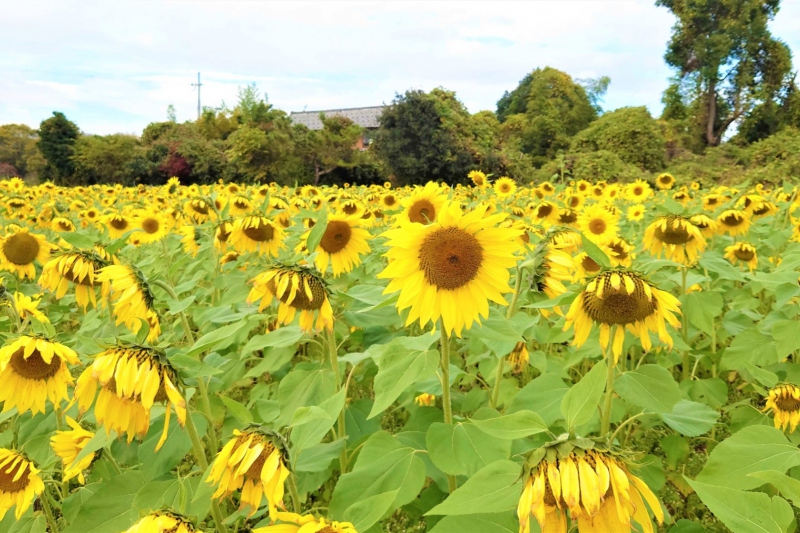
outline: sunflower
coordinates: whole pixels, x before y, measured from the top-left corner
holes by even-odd
[[[1,238],[0,239],[0,268],[11,272],[22,278],[34,279],[35,274],[34,260],[44,264],[49,258],[51,247],[44,236],[27,232],[27,228],[21,228]]]
[[[494,192],[500,199],[504,199],[513,196],[517,189],[516,183],[512,179],[508,177],[504,176],[496,180],[493,186]]]
[[[643,241],[644,247],[650,251],[654,256],[659,257],[663,254],[669,259],[685,265],[693,264],[697,261],[699,254],[705,250],[707,244],[700,231],[690,220],[678,215],[666,215],[658,218],[646,228]]]
[[[440,212],[435,223],[429,225],[405,224],[384,233],[390,248],[385,254],[390,263],[377,277],[391,279],[384,293],[401,292],[397,305],[399,311],[410,307],[406,326],[418,320],[423,328],[430,322],[436,323],[440,318],[447,333],[460,336],[463,329],[469,329],[479,316],[488,317],[489,300],[507,306],[502,294],[510,291],[508,270],[516,265],[517,238],[520,233],[518,229],[497,227],[507,214],[485,216],[486,208],[480,207],[464,216],[457,203],[448,203]]]
[[[517,374],[521,373],[529,364],[529,353],[527,347],[527,342],[519,341],[508,355],[509,362],[513,369],[513,372]]]
[[[675,178],[671,174],[667,173],[663,173],[658,175],[656,179],[656,187],[661,190],[669,190],[674,186],[675,182]]]
[[[700,231],[704,238],[708,239],[714,237],[718,232],[718,223],[713,219],[703,214],[699,214],[693,216],[689,219]]]
[[[41,495],[44,491],[44,483],[39,475],[39,471],[30,460],[16,451],[0,448],[0,520],[12,507],[16,506],[15,517],[17,521],[31,505],[35,497]]]
[[[560,227],[558,228],[551,228],[548,238],[550,239],[554,247],[569,253],[574,253],[582,248],[582,241],[581,234],[569,227]]]
[[[253,208],[253,203],[247,198],[241,195],[237,195],[232,198],[228,203],[229,211],[231,215],[236,216],[241,216],[246,214],[250,212]]]
[[[132,220],[128,217],[120,213],[116,213],[105,216],[102,220],[108,231],[109,235],[112,239],[118,239],[127,232],[133,230],[134,226]]]
[[[577,211],[572,209],[567,208],[563,208],[558,210],[558,223],[565,226],[572,226],[576,224],[579,216]]]
[[[479,170],[474,170],[469,172],[467,177],[472,181],[475,187],[482,188],[486,187],[488,184],[488,180],[486,174]]]
[[[637,179],[636,181],[627,185],[625,189],[625,197],[632,202],[638,203],[642,203],[648,199],[653,193],[649,184],[643,180]]]
[[[193,533],[198,531],[190,520],[178,514],[164,510],[161,510],[153,512],[137,521],[134,525],[121,533]]]
[[[202,237],[202,232],[195,226],[190,225],[180,226],[178,231],[182,236],[181,240],[182,246],[185,252],[193,257],[196,257],[200,249]]]
[[[547,201],[543,201],[531,207],[531,218],[532,222],[547,227],[558,222],[559,214],[559,208],[554,204]]]
[[[252,516],[260,506],[263,495],[267,497],[270,518],[277,514],[277,507],[283,508],[284,484],[290,473],[284,462],[284,456],[279,438],[267,431],[253,425],[241,432],[234,429],[233,436],[218,454],[213,463],[207,480],[210,484],[218,486],[212,498],[219,499],[224,498],[236,491],[241,489],[240,502],[240,510],[249,507],[249,515]]]
[[[537,189],[543,196],[547,196],[551,195],[555,192],[555,188],[549,181],[545,181],[540,184]]]
[[[703,196],[702,200],[703,204],[703,209],[706,211],[714,211],[725,201],[725,197],[719,194],[712,193],[707,195]]]
[[[253,286],[247,298],[248,304],[259,300],[259,312],[263,311],[275,298],[279,300],[278,323],[289,325],[298,311],[300,315],[300,326],[303,331],[310,332],[314,329],[333,329],[333,313],[326,284],[320,275],[307,267],[278,265],[273,268],[256,276],[253,282]]]
[[[300,532],[305,533],[358,533],[353,524],[349,522],[343,522],[329,521],[324,518],[316,518],[312,515],[300,515],[295,513],[285,512],[276,512],[276,518],[282,523],[261,528],[254,529],[252,533],[296,533]]]
[[[555,448],[549,448],[542,459],[531,470],[520,498],[517,510],[521,533],[530,533],[530,517],[535,518],[544,533],[568,533],[568,517],[580,533],[619,533],[637,531],[653,533],[654,529],[650,514],[654,515],[660,525],[665,519],[660,502],[648,486],[638,477],[630,473],[626,463],[620,456],[607,451],[596,449],[573,451],[566,454],[559,454]],[[633,522],[637,522],[641,529],[637,528]]]
[[[570,194],[564,199],[564,203],[567,208],[578,211],[583,206],[585,199],[583,195],[577,194]]]
[[[71,417],[67,416],[66,420],[71,430],[59,430],[50,438],[51,446],[54,452],[62,461],[64,474],[63,481],[68,481],[73,478],[77,477],[80,484],[86,483],[83,471],[89,468],[98,452],[89,453],[81,459],[77,460],[79,454],[94,437],[94,433],[85,429]]]
[[[400,203],[404,209],[402,213],[399,217],[401,221],[405,221],[423,224],[428,224],[435,220],[441,208],[445,201],[445,198],[436,182],[429,182],[422,188],[416,188],[409,197],[403,199]]]
[[[154,308],[154,298],[150,288],[141,271],[133,265],[110,265],[102,268],[96,278],[102,283],[109,283],[111,287],[111,297],[116,324],[123,324],[136,334],[142,326],[141,321],[146,321],[151,329],[146,339],[152,341],[157,339],[161,332],[159,320]]]
[[[758,262],[757,252],[755,247],[749,243],[743,242],[739,242],[725,248],[725,252],[724,257],[728,259],[734,265],[741,263],[747,265],[750,271],[754,271],[757,266]]]
[[[595,204],[585,209],[578,218],[578,228],[589,240],[597,244],[604,244],[617,236],[618,228],[618,219],[613,215],[601,204]]]
[[[426,406],[436,406],[436,396],[432,394],[428,393],[423,393],[415,397],[414,402],[417,405],[421,407]]]
[[[97,223],[100,219],[100,212],[94,208],[90,208],[80,213],[82,227],[88,227]]]
[[[39,285],[46,289],[55,292],[56,299],[60,299],[65,295],[71,281],[75,286],[76,301],[85,310],[90,302],[96,308],[97,304],[94,288],[98,282],[97,277],[100,270],[109,265],[109,261],[93,250],[78,250],[65,252],[56,256],[46,264],[38,281]],[[101,282],[101,295],[104,299],[109,293],[110,287],[108,282]]]
[[[586,342],[594,323],[600,327],[600,344],[604,351],[608,349],[612,327],[617,325],[613,341],[613,352],[616,362],[621,355],[626,329],[639,338],[645,351],[651,349],[650,331],[656,332],[660,340],[671,348],[672,340],[665,327],[665,322],[678,329],[681,325],[674,313],[680,314],[679,301],[669,293],[660,290],[635,273],[627,270],[617,270],[601,273],[593,278],[573,302],[566,316],[565,331],[574,325],[575,331],[573,345],[580,347]]]
[[[727,234],[733,236],[745,235],[749,230],[751,222],[746,213],[736,210],[726,210],[719,215],[717,219],[719,226],[719,231],[723,234]]]
[[[583,196],[587,196],[590,190],[591,185],[588,181],[584,180],[580,180],[576,183],[575,188],[578,193]]]
[[[390,210],[396,208],[399,202],[395,194],[391,193],[385,193],[381,198],[381,204],[385,209]]]
[[[789,427],[789,432],[793,433],[800,422],[800,388],[791,384],[784,384],[773,388],[769,392],[764,411],[772,409],[774,417],[774,427],[780,429],[785,430]]]
[[[184,211],[188,217],[196,223],[202,223],[214,217],[215,213],[212,206],[203,198],[193,198],[184,204]]]
[[[158,214],[150,212],[142,212],[137,215],[134,222],[134,227],[137,231],[137,236],[142,244],[146,244],[158,241],[166,237],[170,230],[170,225],[168,221]]]
[[[609,241],[606,245],[609,251],[608,256],[613,266],[631,267],[633,255],[632,253],[633,247],[623,239],[616,238]]]
[[[221,221],[214,231],[214,247],[219,251],[225,251],[228,246],[228,242],[230,235],[233,230],[233,223],[229,221]]]
[[[346,216],[356,218],[360,218],[364,212],[365,208],[359,201],[350,199],[342,201],[339,206],[339,210]]]
[[[55,232],[74,232],[76,228],[72,221],[64,217],[54,217],[51,222],[50,229]]]
[[[772,215],[778,212],[778,207],[771,202],[767,201],[754,202],[748,209],[748,212],[755,218],[760,218]]]
[[[12,302],[16,313],[20,320],[23,321],[33,318],[42,323],[50,323],[49,318],[43,313],[39,311],[38,306],[41,300],[41,295],[34,297],[27,296],[19,292],[15,292],[12,298]]]
[[[80,361],[76,353],[71,349],[61,344],[42,337],[36,337],[23,335],[0,349],[0,399],[3,403],[3,412],[16,407],[19,413],[30,411],[34,414],[44,412],[48,399],[57,409],[63,400],[68,400],[67,387],[74,382],[67,364],[78,365]]]
[[[371,251],[367,240],[371,238],[369,232],[361,227],[359,220],[339,215],[329,215],[326,228],[316,249],[308,252],[317,254],[314,262],[317,269],[324,275],[327,271],[330,263],[335,278],[343,273],[349,272],[362,263],[361,255]],[[304,235],[303,245],[307,246],[310,231]]]
[[[255,252],[265,254],[269,257],[276,256],[283,247],[284,232],[282,228],[265,217],[257,215],[251,215],[239,219],[234,222],[229,238],[230,243],[238,253]]]
[[[136,437],[143,438],[149,429],[151,409],[156,402],[166,404],[164,427],[161,437],[156,447],[157,452],[167,439],[171,409],[175,410],[180,425],[184,426],[186,417],[186,402],[177,387],[178,381],[177,373],[163,354],[152,348],[138,345],[128,346],[118,345],[96,355],[94,360],[78,379],[73,393],[82,415],[89,409],[97,396],[94,411],[96,421],[105,427],[107,434],[114,430],[119,436],[126,434],[129,443]],[[102,389],[97,395],[98,384]]]

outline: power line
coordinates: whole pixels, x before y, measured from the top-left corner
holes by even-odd
[[[200,119],[201,115],[201,86],[203,85],[201,82],[201,75],[198,71],[197,78],[197,83],[190,84],[194,87],[197,87],[197,118]]]

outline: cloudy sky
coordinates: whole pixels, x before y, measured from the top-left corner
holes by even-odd
[[[612,80],[603,106],[608,109],[629,105],[647,105],[655,114],[661,110],[660,98],[670,73],[662,58],[674,19],[666,9],[654,7],[654,0],[575,0],[492,2],[442,1],[353,2],[179,1],[76,1],[10,0],[0,3],[0,20],[5,20],[0,58],[0,123],[18,122],[36,126],[54,110],[61,110],[87,133],[139,133],[148,122],[165,119],[168,105],[175,105],[178,120],[191,120],[196,114],[195,76],[202,71],[202,104],[212,106],[235,103],[238,86],[255,83],[276,107],[289,111],[376,105],[390,102],[396,93],[412,88],[428,90],[439,85],[454,91],[472,112],[495,108],[496,100],[535,67],[554,66],[580,79],[608,75]],[[786,0],[771,29],[797,52],[800,48],[800,2]]]

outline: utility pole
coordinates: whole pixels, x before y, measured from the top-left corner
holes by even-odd
[[[197,78],[197,83],[190,84],[194,87],[197,87],[197,117],[199,121],[201,114],[201,86],[203,85],[201,82],[201,75],[198,71]]]

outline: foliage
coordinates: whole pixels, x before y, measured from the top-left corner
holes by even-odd
[[[0,164],[11,165],[16,171],[16,175],[25,176],[30,174],[35,175],[43,169],[45,162],[37,147],[38,133],[28,126],[21,124],[9,124],[0,126]]]
[[[47,177],[51,177],[56,184],[69,184],[74,172],[74,163],[72,159],[75,151],[75,144],[80,132],[77,125],[67,119],[62,112],[53,112],[53,116],[45,120],[40,124],[39,133],[39,139],[37,145],[46,162],[44,173]]]
[[[77,183],[86,184],[108,183],[131,184],[128,180],[131,165],[138,152],[139,141],[136,137],[129,135],[116,134],[107,136],[89,135],[83,135],[77,139],[75,150],[72,160],[74,164],[74,179]]]

